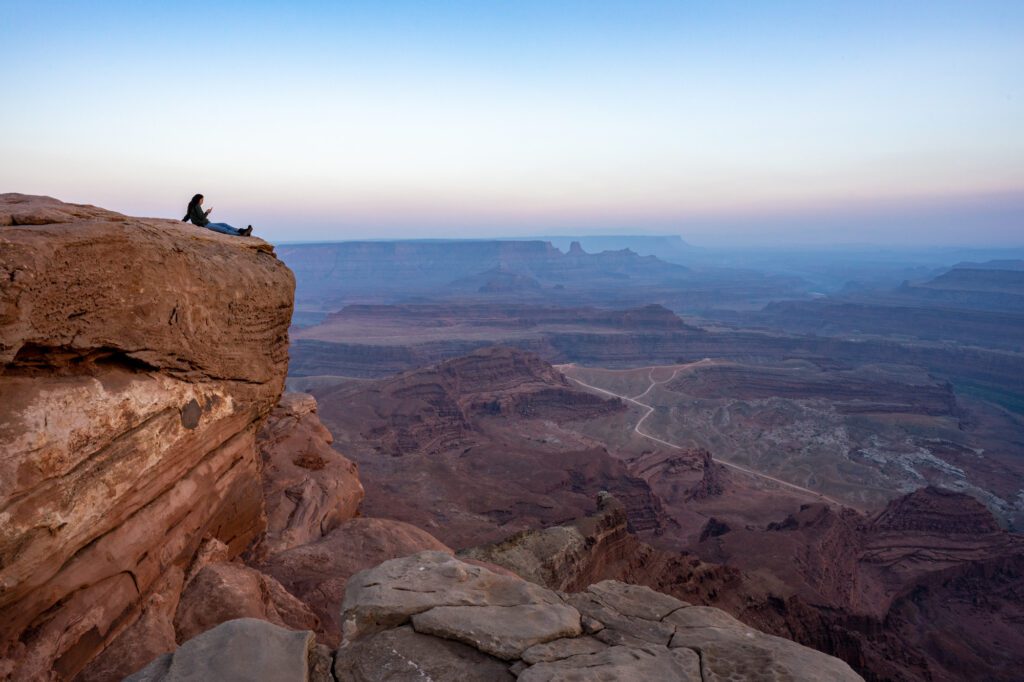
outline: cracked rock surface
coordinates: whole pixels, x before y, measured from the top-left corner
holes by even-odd
[[[228,621],[188,641],[173,654],[164,655],[128,679],[132,682],[169,682],[188,679],[371,682],[454,681],[458,682],[642,681],[812,681],[851,682],[862,679],[842,661],[790,641],[763,634],[711,607],[693,606],[650,589],[614,581],[600,582],[577,594],[558,593],[481,566],[467,564],[443,552],[428,551],[387,561],[352,576],[342,609],[345,637],[332,659],[324,647],[317,647],[312,631],[295,632],[253,618]],[[603,626],[585,635],[581,624],[585,617]]]
[[[334,656],[337,679],[350,680],[416,679],[420,671],[434,679],[502,679],[501,675],[474,676],[471,667],[503,665],[508,674],[531,682],[557,680],[817,680],[852,681],[861,679],[845,662],[787,640],[767,635],[744,625],[718,609],[691,605],[645,587],[605,580],[575,594],[557,593],[512,576],[498,574],[438,552],[425,552],[388,561],[353,576],[341,610],[345,640]],[[404,663],[394,677],[373,664],[388,650]],[[584,634],[582,623],[585,618],[592,635]],[[450,672],[450,677],[430,673],[444,669]]]

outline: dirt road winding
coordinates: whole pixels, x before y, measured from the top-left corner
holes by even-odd
[[[654,380],[653,375],[654,371],[662,368],[657,366],[649,368],[648,377],[651,383],[645,391],[633,397],[622,395],[587,383],[570,375],[566,374],[569,379],[583,387],[611,397],[615,397],[638,406],[645,411],[634,427],[634,431],[640,436],[670,448],[683,450],[683,447],[645,432],[640,427],[655,410],[653,406],[642,402],[638,399],[645,397],[655,386],[669,382],[676,378],[680,371],[715,363],[713,360],[705,359],[700,361],[676,367],[668,378],[660,381]],[[757,478],[769,481],[787,488],[811,495],[819,500],[840,506],[852,506],[818,492],[742,466],[728,462],[716,457],[716,461],[729,468]],[[559,368],[570,367],[573,365],[565,365]]]

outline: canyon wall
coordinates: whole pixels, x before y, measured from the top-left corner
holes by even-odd
[[[71,678],[112,640],[137,620],[144,604],[159,593],[176,602],[187,569],[204,537],[224,543],[229,557],[242,553],[263,531],[266,524],[255,435],[282,392],[288,359],[287,347],[294,288],[294,277],[263,240],[222,235],[175,221],[132,218],[94,207],[65,204],[48,198],[0,194],[0,534],[0,675],[18,679]]]

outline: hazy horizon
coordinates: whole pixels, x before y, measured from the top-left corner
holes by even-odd
[[[277,6],[264,2],[204,4],[9,2],[0,7],[7,38],[0,46],[13,104],[0,111],[0,191],[42,194],[139,215],[180,218],[192,193],[203,192],[216,220],[256,226],[259,235],[276,242],[367,239],[536,237],[546,234],[677,235],[696,245],[1024,247],[1024,3],[991,1],[829,5],[796,2],[767,8],[735,3],[522,2],[506,7],[463,2]]]

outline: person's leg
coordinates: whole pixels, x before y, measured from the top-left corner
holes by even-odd
[[[241,230],[224,223],[209,223],[205,226],[211,230],[225,234],[234,235],[236,236],[241,234]]]

